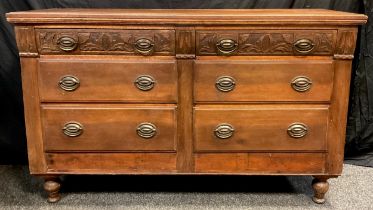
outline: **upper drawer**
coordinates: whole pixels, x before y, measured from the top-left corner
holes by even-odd
[[[201,30],[203,31],[197,31],[196,43],[197,41],[197,55],[332,55],[333,53],[336,41],[336,30],[223,30]]]
[[[125,30],[103,29],[38,29],[36,32],[38,49],[41,54],[123,54],[130,55],[134,54],[145,55],[175,55],[175,30]]]
[[[214,60],[203,59],[195,61],[195,72],[194,77],[195,81],[194,88],[194,98],[196,102],[238,102],[261,101],[330,101],[333,84],[333,61],[330,59],[280,59],[274,60],[259,58],[261,59],[253,59],[237,60],[228,59]]]
[[[138,102],[152,103],[156,102],[175,103],[177,100],[177,78],[176,61],[171,59],[128,59],[112,58],[112,60],[107,59],[64,59],[40,59],[39,80],[39,86],[41,101],[54,101],[58,102],[79,101],[115,101]]]

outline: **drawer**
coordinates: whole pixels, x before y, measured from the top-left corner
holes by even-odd
[[[333,85],[333,78],[334,74],[333,61],[330,59],[297,59],[293,58],[283,59],[252,59],[238,60],[218,59],[220,60],[202,59],[195,61],[195,70],[194,79],[195,79],[194,90],[195,102],[238,102],[261,101],[289,101],[293,102],[298,101],[330,101]]]
[[[58,59],[44,58],[40,60],[39,78],[40,96],[42,102],[51,101],[61,102],[76,101],[118,101],[151,103],[156,102],[162,102],[175,103],[177,100],[177,76],[176,61],[171,59],[127,59],[123,58],[103,59],[77,59],[79,58],[67,59],[62,58]]]
[[[291,175],[308,174],[313,175],[326,173],[326,153],[200,153],[195,155],[195,173],[201,173],[238,174],[265,175],[284,174]]]
[[[326,137],[327,129],[328,109],[328,105],[256,105],[234,106],[213,106],[201,105],[194,108],[194,148],[196,152],[213,151],[326,151]]]
[[[333,55],[336,42],[337,30],[306,30],[302,29],[296,30],[254,30],[201,30],[196,32],[196,42],[197,55]]]
[[[104,105],[100,104],[84,105],[73,104],[69,105],[42,105],[42,117],[44,142],[46,151],[150,151],[175,151],[176,133],[176,107],[169,105],[154,105],[150,106],[144,105]]]
[[[36,29],[36,37],[39,54],[114,54],[137,55],[175,55],[175,30],[134,30],[112,29],[66,29]]]

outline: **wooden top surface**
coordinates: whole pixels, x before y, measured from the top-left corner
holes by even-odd
[[[15,12],[7,13],[7,21],[18,24],[23,23],[32,24],[55,23],[92,24],[96,23],[117,24],[211,24],[274,24],[278,23],[295,24],[324,24],[333,25],[362,24],[366,22],[367,17],[364,15],[330,10],[318,9],[47,9],[43,10],[38,10]]]

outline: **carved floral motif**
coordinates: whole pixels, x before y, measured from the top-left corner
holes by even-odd
[[[44,33],[40,33],[39,37],[40,43],[40,51],[60,51],[57,45],[57,35],[56,33],[46,32]]]
[[[296,40],[294,41],[304,38],[311,40],[314,44],[315,47],[314,48],[311,52],[313,54],[332,54],[333,52],[334,40],[335,38],[333,33],[326,33],[319,32],[315,33],[301,33],[296,35]]]
[[[316,33],[318,34],[314,34],[314,40],[316,44],[316,47],[314,52],[320,53],[331,54],[333,51],[333,34],[323,33]]]
[[[79,33],[79,47],[81,51],[123,51],[132,52],[133,50],[134,37],[130,34],[126,34],[122,35],[119,33],[115,32],[111,33],[93,32],[91,33]]]
[[[155,51],[158,52],[170,52],[172,51],[171,44],[171,40],[173,40],[170,33],[155,33],[154,36],[155,47]]]
[[[319,32],[313,31],[304,32],[294,31],[283,32],[269,31],[246,32],[234,31],[229,35],[229,39],[232,39],[238,43],[238,49],[233,53],[240,55],[252,55],[257,54],[268,55],[288,55],[295,54],[294,49],[294,42],[300,39],[308,39],[312,41],[315,47],[313,49],[309,54],[332,54],[334,49],[335,39],[335,33],[332,31]],[[223,32],[216,31],[218,32],[198,32],[198,44],[197,53],[200,55],[217,55],[216,44],[220,39],[226,38]]]
[[[240,34],[239,39],[239,46],[238,53],[247,53],[252,54],[250,53],[261,54],[275,54],[292,53],[293,34],[270,33],[254,33],[250,34]]]
[[[154,53],[167,54],[173,54],[174,52],[175,39],[173,31],[169,30],[163,30],[153,31],[147,30],[141,31],[137,30],[119,31],[111,31],[107,32],[99,31],[87,31],[63,32],[46,30],[44,31],[40,31],[39,36],[39,50],[43,53],[59,53],[63,52],[60,48],[58,42],[59,38],[68,36],[77,42],[78,46],[75,52],[83,52],[98,53],[102,52],[109,53],[135,53],[134,43],[141,38],[146,38],[154,42]]]
[[[216,50],[217,34],[213,33],[201,33],[200,36],[199,49],[199,53],[204,54],[216,54]]]

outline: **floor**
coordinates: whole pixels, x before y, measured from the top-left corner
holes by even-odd
[[[20,166],[0,165],[0,210],[17,209],[114,209],[129,209],[133,210],[162,209],[219,209],[223,210],[258,209],[268,210],[275,209],[343,209],[354,210],[373,209],[373,168],[349,165],[345,165],[343,175],[337,179],[330,179],[330,189],[327,195],[327,202],[321,206],[311,201],[312,191],[310,186],[311,177],[253,176],[249,177],[241,176],[67,176],[63,177],[62,201],[53,205],[46,202],[46,195],[42,189],[42,180],[29,175],[26,166]]]

